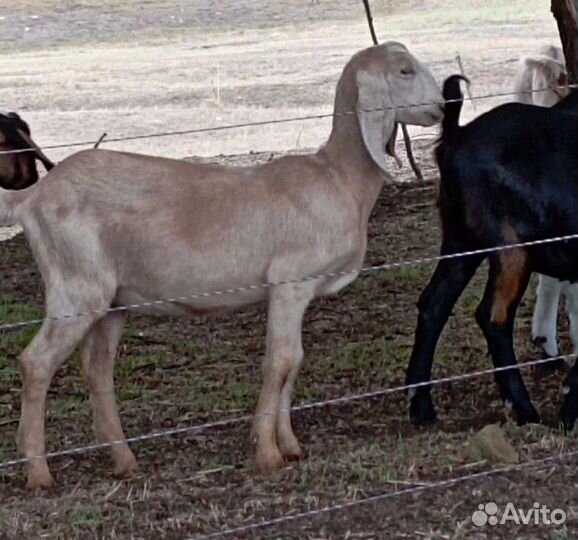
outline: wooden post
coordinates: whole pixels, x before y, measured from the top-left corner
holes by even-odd
[[[551,0],[551,10],[557,22],[558,27],[566,61],[569,82],[572,84],[578,84],[578,0]]]

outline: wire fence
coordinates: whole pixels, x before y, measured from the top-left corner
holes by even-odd
[[[142,134],[114,137],[107,137],[94,140],[89,140],[65,143],[43,145],[43,150],[83,147],[93,147],[96,143],[100,144],[140,140],[174,136],[190,135],[261,126],[323,119],[391,110],[396,110],[433,105],[443,105],[456,102],[483,100],[500,97],[512,97],[521,93],[526,94],[542,93],[547,91],[564,89],[569,88],[573,89],[578,88],[577,84],[550,87],[519,92],[503,92],[493,93],[477,96],[470,96],[459,99],[426,102],[392,106],[370,109],[361,109],[354,111],[336,111],[329,113],[325,113],[297,116],[284,118],[207,127]],[[0,155],[36,152],[35,148],[22,148],[24,149],[4,150],[0,151]]]
[[[380,502],[390,499],[416,494],[420,494],[427,491],[443,488],[450,488],[465,482],[490,478],[502,474],[535,468],[540,468],[578,457],[578,451],[572,451],[540,459],[532,460],[521,463],[495,469],[488,470],[443,480],[435,481],[396,491],[390,491],[367,497],[324,507],[304,512],[284,515],[273,519],[256,522],[243,526],[221,530],[214,533],[191,537],[186,540],[205,540],[240,534],[266,528],[285,524],[342,510],[346,510],[363,505]]]
[[[324,273],[289,279],[211,291],[194,293],[187,295],[144,302],[110,307],[82,312],[4,324],[0,324],[0,332],[14,330],[29,326],[50,322],[64,321],[76,318],[94,316],[100,316],[113,312],[137,310],[141,308],[148,308],[161,305],[195,300],[266,289],[275,287],[336,278],[352,275],[365,275],[398,268],[415,266],[423,264],[479,255],[488,255],[495,252],[532,247],[551,243],[566,242],[578,239],[578,233],[563,236],[491,247],[462,252],[382,264],[356,269]]]
[[[450,488],[465,482],[490,478],[502,474],[534,468],[539,468],[565,461],[578,457],[578,451],[572,451],[540,459],[532,460],[495,469],[488,470],[443,480],[431,482],[395,491],[390,491],[367,497],[294,514],[287,514],[273,519],[256,522],[243,526],[221,530],[213,533],[191,537],[186,540],[205,540],[251,532],[261,529],[285,524],[342,510],[346,510],[363,505],[380,502],[390,499],[416,494],[420,494],[427,491],[443,488]]]
[[[206,423],[178,428],[169,429],[113,441],[66,449],[35,456],[26,457],[5,461],[0,463],[1,470],[43,459],[53,459],[58,457],[77,456],[127,444],[140,443],[180,435],[199,433],[211,429],[220,428],[250,421],[259,416],[276,416],[280,414],[288,414],[313,410],[331,406],[341,406],[364,400],[375,399],[402,392],[409,392],[416,389],[469,380],[498,373],[546,365],[558,361],[570,361],[572,357],[568,355],[560,355],[509,366],[496,367],[484,370],[436,379],[430,381],[392,387],[365,393],[297,405],[288,410],[283,408],[275,412],[256,414],[246,414]]]
[[[554,238],[542,239],[457,253],[382,264],[358,269],[307,276],[298,278],[207,292],[200,292],[189,295],[84,312],[4,324],[0,324],[0,331],[16,330],[48,321],[63,321],[68,319],[136,309],[183,301],[233,294],[279,286],[339,277],[355,274],[365,274],[468,256],[486,255],[503,250],[523,248],[557,242],[566,242],[578,239],[578,233]],[[500,468],[418,485],[405,489],[382,493],[361,499],[341,503],[304,512],[289,514],[267,520],[193,537],[188,540],[201,540],[241,534],[372,503],[446,487],[451,487],[467,481],[477,480],[530,468],[542,467],[570,459],[578,456],[576,451]],[[392,387],[364,393],[297,405],[289,409],[264,414],[274,415],[308,411],[333,406],[340,406],[422,388],[463,381],[511,370],[525,369],[564,360],[568,361],[572,358],[565,354],[515,365],[489,369],[436,379],[427,382]],[[255,418],[255,414],[245,414],[196,425],[175,428],[139,435],[121,440],[60,450],[41,455],[10,460],[0,463],[0,471],[36,460],[78,456],[120,445],[147,442],[178,435],[191,434],[247,422]],[[192,129],[169,131],[137,135],[101,138],[99,143],[111,143],[174,136],[182,136],[227,130],[320,119],[429,105],[463,101],[463,99],[440,102],[430,102],[365,110],[326,113]],[[45,145],[43,149],[55,149],[94,146],[96,141],[81,141],[69,143]],[[513,91],[463,98],[470,101],[513,96]],[[0,151],[1,155],[36,151],[33,147],[22,149]],[[554,87],[541,90],[532,90],[527,93],[548,91]],[[577,89],[578,84],[569,86]]]

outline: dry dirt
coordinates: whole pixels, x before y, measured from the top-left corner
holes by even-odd
[[[113,136],[330,111],[334,81],[346,59],[369,40],[359,3],[299,0],[274,2],[222,1],[216,14],[212,2],[184,3],[150,0],[135,7],[118,2],[3,1],[0,11],[0,89],[2,107],[22,111],[41,144],[97,139],[104,130]],[[522,428],[513,427],[490,378],[441,386],[433,392],[441,420],[430,429],[413,429],[407,421],[406,398],[401,394],[295,414],[295,427],[309,454],[304,462],[291,465],[270,479],[255,473],[248,426],[241,424],[134,445],[141,471],[129,480],[115,480],[105,452],[51,460],[58,486],[47,494],[26,494],[20,468],[0,469],[0,539],[158,539],[180,540],[484,470],[493,465],[473,461],[464,448],[471,434],[489,423],[500,422],[525,461],[578,450],[576,435],[564,437],[557,429],[556,412],[560,402],[560,377],[525,371],[528,387],[545,425]],[[192,321],[131,317],[119,356],[116,378],[124,425],[129,436],[246,414],[254,408],[259,387],[265,325],[262,308],[242,313]],[[523,539],[576,540],[578,536],[578,476],[575,462],[563,463],[359,506],[228,537],[244,539]],[[339,296],[314,303],[303,326],[306,360],[295,391],[297,404],[402,385],[416,318],[415,300],[434,269],[430,264],[362,277]],[[416,0],[409,2],[376,2],[376,24],[381,37],[403,40],[442,77],[456,69],[454,55],[459,51],[479,93],[509,90],[515,58],[557,37],[544,2],[428,2]],[[417,140],[416,150],[427,177],[423,185],[412,182],[406,167],[399,175],[400,185],[385,186],[371,219],[367,265],[437,254],[439,234],[435,208],[435,169],[431,159],[431,140]],[[157,140],[109,146],[176,156],[242,153],[214,159],[236,165],[270,158],[273,152],[316,146],[328,132],[328,122],[318,121]],[[88,397],[74,357],[59,370],[51,389],[47,426],[50,451],[92,443]],[[42,285],[22,235],[0,244],[0,319],[15,321],[42,316]],[[435,378],[489,367],[485,345],[471,315],[484,287],[482,270],[456,307],[437,354]],[[14,458],[20,388],[16,357],[35,330],[31,328],[0,335],[0,462]],[[491,501],[529,510],[535,502],[568,512],[565,527],[508,525],[476,528],[470,519],[479,504]],[[516,342],[520,362],[539,357],[529,338],[534,282],[517,317]],[[561,348],[569,350],[566,324],[561,325]],[[475,115],[500,100],[479,101]],[[57,160],[70,151],[52,151]]]

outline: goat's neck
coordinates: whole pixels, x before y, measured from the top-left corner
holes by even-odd
[[[364,218],[368,219],[386,178],[385,174],[375,163],[367,150],[363,141],[361,130],[356,117],[352,115],[349,116],[334,117],[333,128],[330,136],[322,151],[326,154],[327,158],[335,168],[342,172],[344,186],[359,202]]]

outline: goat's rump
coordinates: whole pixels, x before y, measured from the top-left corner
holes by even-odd
[[[442,177],[443,201],[446,219],[453,220],[447,226],[460,229],[481,248],[532,241],[578,234],[578,122],[575,114],[569,114],[567,110],[554,110],[533,106],[512,103],[498,107],[459,129],[459,136],[438,146],[436,156]],[[578,281],[578,240],[567,241],[535,246],[526,249],[532,270],[563,280]],[[565,105],[571,107],[577,96],[570,96]]]

